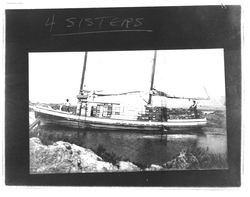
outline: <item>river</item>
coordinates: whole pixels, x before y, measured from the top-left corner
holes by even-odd
[[[208,154],[218,155],[226,160],[227,160],[227,140],[226,129],[222,128],[205,127],[201,132],[194,131],[188,132],[166,134],[162,135],[158,134],[152,134],[112,131],[104,131],[80,130],[64,128],[60,128],[49,126],[39,126],[36,131],[29,135],[32,137],[39,137],[44,145],[50,145],[57,141],[66,141],[92,150],[95,152],[101,145],[108,153],[112,153],[114,154],[123,160],[128,160],[134,163],[139,163],[143,165],[147,165],[156,164],[161,165],[172,159],[175,156],[185,149],[199,149],[206,150]],[[228,166],[226,164],[222,166]]]

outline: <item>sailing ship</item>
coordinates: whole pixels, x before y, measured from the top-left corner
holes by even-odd
[[[148,97],[143,107],[139,109],[129,109],[123,110],[127,107],[122,105],[122,104],[118,102],[97,101],[93,100],[93,97],[101,98],[99,97],[117,96],[139,94],[142,92],[138,91],[134,91],[122,93],[106,93],[102,91],[89,91],[84,88],[84,82],[87,63],[88,52],[85,52],[85,55],[82,74],[79,94],[77,95],[78,103],[77,108],[72,111],[63,111],[59,109],[54,109],[50,107],[37,106],[32,107],[35,113],[35,117],[40,120],[40,124],[47,125],[65,126],[67,127],[81,129],[87,129],[125,131],[159,132],[178,129],[182,130],[202,128],[202,127],[206,126],[207,122],[206,118],[200,113],[193,113],[188,110],[184,112],[181,110],[171,110],[164,106],[152,106],[152,97],[157,96],[178,99],[193,99],[198,100],[204,98],[191,98],[171,96],[164,92],[158,90],[154,88],[154,82],[157,53],[155,50],[152,68],[150,88],[149,90]],[[89,99],[91,96],[92,100]]]

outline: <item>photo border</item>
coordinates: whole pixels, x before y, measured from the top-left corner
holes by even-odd
[[[221,6],[193,6],[159,7],[115,8],[60,9],[6,10],[6,34],[5,103],[5,185],[16,185],[93,186],[207,186],[240,186],[241,154],[241,7],[236,5],[232,6],[225,5]],[[224,48],[224,53],[226,92],[227,134],[228,158],[229,170],[207,170],[144,172],[100,173],[68,174],[45,174],[33,175],[29,174],[29,124],[28,73],[28,52],[91,51],[137,50],[170,49],[196,49],[200,48]],[[134,33],[128,33],[93,35],[73,37],[52,37],[43,25],[44,20],[50,15],[56,13],[61,17],[68,16],[94,16],[117,15],[121,17],[129,17],[144,16],[147,27],[153,30],[152,34]]]

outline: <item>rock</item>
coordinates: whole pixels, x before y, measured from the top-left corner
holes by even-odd
[[[64,143],[64,144],[66,148],[66,149],[71,150],[71,145],[68,143]]]
[[[119,171],[118,167],[108,162],[103,161],[102,158],[97,155],[92,151],[76,145],[67,143],[60,141],[48,146],[42,144],[38,138],[30,138],[30,173],[34,174],[37,173],[73,173],[96,172],[105,172],[110,171],[108,172]],[[131,163],[129,166],[129,169],[135,169],[137,170],[136,166]],[[123,164],[122,169],[126,170]]]
[[[130,162],[121,161],[119,162],[118,163],[119,171],[140,171],[141,169],[132,163]]]
[[[169,161],[164,164],[163,165],[164,168],[169,168],[167,169],[172,168],[173,164],[172,160],[170,161]]]
[[[42,145],[41,140],[39,138],[33,137],[34,138],[30,138],[30,145]]]
[[[158,171],[163,169],[163,167],[159,165],[151,164],[151,166],[150,167],[145,169],[147,171]]]

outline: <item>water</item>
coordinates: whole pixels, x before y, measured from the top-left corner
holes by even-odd
[[[135,163],[139,163],[148,166],[152,164],[156,164],[161,165],[170,160],[184,149],[191,148],[195,149],[197,148],[201,148],[208,151],[208,153],[219,155],[224,158],[227,158],[227,138],[225,129],[221,128],[204,128],[202,132],[198,133],[197,131],[191,132],[174,133],[161,136],[161,135],[125,132],[95,131],[88,131],[44,126],[39,126],[36,132],[31,135],[36,136],[42,140],[42,143],[47,145],[52,144],[57,141],[66,141],[96,151],[99,145],[100,146],[104,147],[108,153],[113,153],[122,159],[120,160],[128,160]]]

